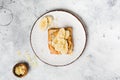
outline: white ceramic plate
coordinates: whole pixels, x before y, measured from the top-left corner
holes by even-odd
[[[72,63],[78,59],[81,55],[82,54],[84,49],[85,49],[86,41],[86,35],[85,30],[79,18],[78,18],[74,15],[69,12],[61,10],[53,10],[55,11],[50,11],[44,14],[35,22],[31,31],[30,38],[30,42],[33,50],[37,57],[43,62],[50,65],[55,66],[64,66]],[[73,35],[74,49],[72,54],[70,55],[63,54],[61,55],[50,54],[50,52],[48,46],[48,30],[44,31],[41,31],[39,27],[39,24],[42,17],[43,17],[47,15],[52,15],[54,18],[53,24],[56,26],[61,27],[71,26],[73,29]]]

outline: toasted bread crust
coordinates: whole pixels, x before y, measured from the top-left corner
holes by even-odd
[[[60,52],[56,51],[52,45],[52,38],[56,37],[58,32],[60,29],[61,28],[51,28],[49,29],[48,30],[48,46],[51,54],[63,54]],[[67,54],[71,54],[73,50],[73,45],[74,47],[73,42],[72,36],[73,38],[72,34],[73,32],[71,27],[67,27],[63,29],[70,31],[68,32],[70,32],[70,35],[67,40],[68,44],[68,50]]]

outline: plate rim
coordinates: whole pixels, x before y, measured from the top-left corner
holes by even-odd
[[[37,18],[32,26],[30,33],[30,45],[32,49],[33,52],[40,61],[48,65],[56,67],[61,67],[69,65],[73,63],[79,59],[82,55],[85,50],[87,43],[87,32],[85,27],[86,27],[82,19],[73,12],[68,10],[62,9],[53,9],[55,10],[50,10],[44,13]],[[75,17],[81,24],[83,27],[85,34],[85,44],[83,49],[80,55],[74,60],[66,64],[61,65],[57,65],[51,64],[43,60],[38,56],[33,47],[32,44],[31,38],[33,29],[36,23],[40,18],[46,14],[51,12],[55,12],[56,11],[60,11],[68,13]]]

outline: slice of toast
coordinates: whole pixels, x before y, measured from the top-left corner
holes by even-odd
[[[48,30],[48,46],[51,54],[62,54],[63,51],[60,51],[56,50],[55,46],[52,45],[53,40],[57,37],[58,37],[58,34],[61,29],[61,28],[51,28],[49,29]],[[67,50],[66,54],[71,54],[73,50],[73,41],[72,36],[73,38],[72,33],[72,28],[70,27],[65,27],[67,28],[62,28],[63,29],[66,31],[69,31],[69,35],[66,39],[65,37],[64,40],[62,39],[64,42],[66,41],[67,42],[66,45],[67,46],[66,50]],[[57,43],[56,44],[59,46]],[[60,34],[62,34],[61,32]],[[63,46],[62,44],[61,46]],[[61,48],[60,46],[59,48]],[[58,40],[59,40],[59,39],[58,38]],[[61,39],[60,39],[60,40],[61,40]]]

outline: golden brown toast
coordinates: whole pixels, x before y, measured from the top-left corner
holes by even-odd
[[[74,37],[72,35],[73,31],[72,33],[72,28],[71,27],[67,27],[65,28],[52,28],[48,29],[48,46],[51,54],[63,54],[61,53],[71,54],[73,50],[73,41],[72,37]],[[55,39],[57,41],[55,44]],[[60,33],[61,30],[62,33]],[[70,35],[67,35],[68,34]]]

